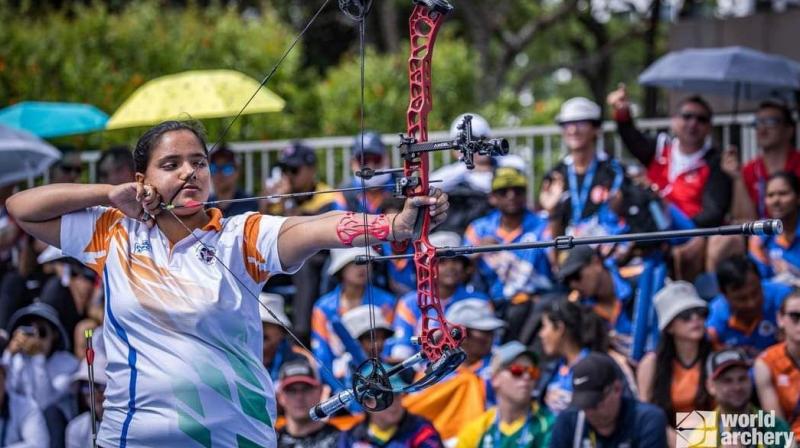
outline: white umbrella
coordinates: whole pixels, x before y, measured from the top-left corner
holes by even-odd
[[[60,152],[50,144],[27,132],[3,126],[0,126],[0,186],[7,185],[36,177],[46,171],[50,166],[61,158]]]

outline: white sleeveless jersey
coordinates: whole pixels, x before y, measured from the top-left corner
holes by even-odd
[[[61,245],[64,253],[76,258],[102,275],[105,292],[105,329],[103,335],[108,360],[103,422],[99,430],[98,445],[105,447],[260,447],[277,445],[274,427],[276,408],[273,386],[268,373],[262,365],[262,330],[257,299],[242,288],[247,288],[257,296],[270,274],[282,272],[277,246],[278,233],[285,218],[249,214],[223,219],[218,209],[207,210],[212,221],[173,246],[156,226],[152,229],[112,208],[95,207],[63,216],[61,220]],[[221,265],[221,259],[234,275]]]

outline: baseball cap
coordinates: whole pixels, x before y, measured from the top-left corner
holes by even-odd
[[[527,187],[527,180],[523,173],[516,169],[511,167],[502,167],[495,170],[495,171],[491,186],[492,191],[496,191],[504,188]]]
[[[697,308],[708,308],[707,302],[701,299],[694,285],[685,281],[674,281],[667,284],[659,291],[655,295],[653,301],[658,318],[658,327],[661,332],[674,320],[677,315],[686,310]]]
[[[515,340],[512,340],[494,349],[490,364],[492,372],[496,373],[505,367],[509,365],[516,359],[521,356],[528,356],[529,358],[535,365],[538,364],[538,358],[533,351],[520,342]]]
[[[218,146],[214,151],[209,154],[209,161],[212,162],[222,158],[230,160],[236,163],[236,156],[234,152],[228,147],[223,145],[224,146]]]
[[[317,371],[306,356],[297,355],[284,362],[279,371],[279,375],[278,379],[280,388],[282,389],[296,383],[304,383],[313,386],[317,386],[321,385],[320,379]]]
[[[607,387],[619,378],[616,364],[607,354],[596,352],[591,352],[573,367],[572,378],[573,393],[572,398],[571,405],[579,409],[590,409],[596,406],[603,398],[606,387]]]
[[[579,272],[582,268],[590,263],[596,254],[595,250],[587,245],[582,245],[570,249],[566,258],[560,267],[558,274],[559,281],[563,282],[573,275]]]
[[[282,327],[286,326],[291,328],[291,322],[285,312],[284,297],[279,294],[263,292],[259,294],[259,301],[263,305],[259,305],[259,311],[262,322],[277,325]],[[271,315],[265,308],[265,307],[273,313]]]
[[[353,157],[357,157],[363,152],[366,154],[370,154],[384,156],[386,151],[385,145],[382,142],[380,134],[370,131],[363,133],[363,140],[360,133],[355,136],[353,145],[351,149]]]
[[[373,305],[361,305],[346,312],[342,317],[342,322],[348,332],[353,338],[357,339],[366,334],[372,329],[379,330],[384,330],[390,333],[390,335],[394,333],[393,329],[384,316],[381,310]],[[372,311],[372,318],[369,316]],[[374,325],[369,324],[372,321]]]
[[[487,331],[494,331],[507,326],[503,320],[497,318],[489,301],[480,299],[465,299],[451,305],[446,312],[446,319],[451,322],[465,326],[466,328]]]
[[[564,102],[556,119],[557,123],[561,124],[578,121],[594,121],[599,122],[601,119],[601,109],[599,105],[589,99],[582,97],[575,97]]]
[[[752,365],[745,353],[738,349],[725,349],[708,355],[706,363],[706,370],[707,376],[713,380],[719,377],[726,370],[732,367],[743,367],[748,368]]]
[[[284,148],[281,152],[278,162],[278,166],[285,168],[287,167],[298,168],[302,166],[311,166],[316,164],[317,160],[316,153],[311,147],[307,146],[300,142],[297,141]]]

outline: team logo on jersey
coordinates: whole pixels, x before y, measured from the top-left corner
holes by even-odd
[[[208,265],[213,265],[216,260],[216,252],[214,248],[210,246],[204,245],[197,245],[197,253],[198,259]]]
[[[136,254],[147,252],[152,252],[152,248],[150,242],[146,240],[141,240],[143,241],[136,242],[134,245],[134,253],[138,253]]]

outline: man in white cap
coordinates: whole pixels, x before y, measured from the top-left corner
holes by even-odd
[[[386,291],[368,284],[368,266],[355,264],[356,257],[360,255],[377,255],[372,249],[359,248],[331,249],[331,260],[326,274],[338,280],[338,286],[332,291],[324,295],[317,300],[312,311],[312,332],[311,343],[314,356],[328,368],[321,371],[324,382],[333,388],[334,393],[340,391],[349,371],[349,357],[344,358],[345,349],[333,328],[333,321],[342,317],[346,312],[364,304],[371,303],[380,310],[387,322],[392,322],[396,300],[393,295]],[[330,378],[328,371],[333,372],[334,378]]]
[[[609,199],[619,191],[625,179],[624,172],[619,163],[602,150],[598,144],[602,139],[601,109],[599,105],[583,97],[576,97],[568,100],[562,105],[557,121],[562,130],[562,138],[568,152],[567,156],[545,176],[540,195],[540,202],[545,210],[549,211],[553,235],[581,235],[599,232],[608,233],[614,229],[618,220],[609,205]]]
[[[259,310],[262,323],[263,339],[263,364],[270,374],[273,381],[277,380],[281,366],[284,361],[299,354],[309,356],[286,337],[286,328],[292,329],[292,322],[285,313],[284,298],[280,294],[266,293],[262,292],[259,297],[261,304]]]
[[[478,299],[467,299],[459,302],[450,307],[445,315],[449,322],[462,325],[466,328],[467,333],[461,345],[467,356],[462,370],[473,372],[477,374],[487,381],[487,399],[493,403],[493,398],[490,393],[491,389],[489,382],[491,377],[489,366],[491,359],[492,348],[497,340],[498,331],[507,325],[504,321],[496,317],[491,303],[487,301]]]
[[[342,317],[341,321],[351,337],[356,340],[360,344],[364,355],[368,358],[373,356],[373,353],[377,353],[379,357],[383,357],[385,345],[387,341],[394,333],[392,327],[383,315],[379,309],[374,306],[368,305],[361,305],[345,313]]]

